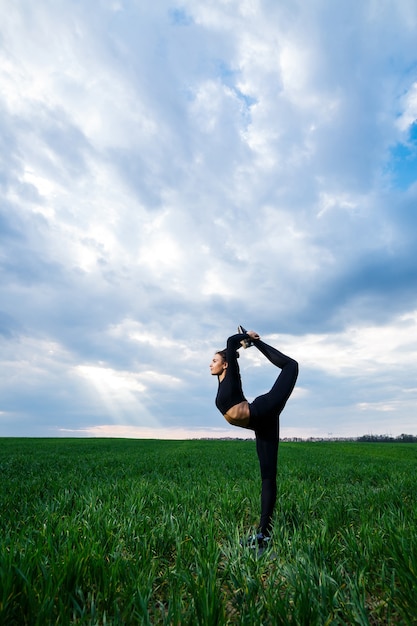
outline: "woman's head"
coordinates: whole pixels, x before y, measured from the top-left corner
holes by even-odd
[[[226,349],[215,352],[214,356],[210,365],[210,370],[212,375],[221,376],[226,370],[227,366],[226,353]],[[239,357],[239,353],[237,351],[235,356]]]

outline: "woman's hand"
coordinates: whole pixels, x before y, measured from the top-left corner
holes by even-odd
[[[260,339],[260,335],[254,331],[250,330],[251,331],[247,331],[247,333],[252,339],[256,340]]]

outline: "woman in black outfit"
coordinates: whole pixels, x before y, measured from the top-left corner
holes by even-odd
[[[298,363],[262,341],[257,332],[247,331],[239,325],[238,333],[228,338],[226,349],[216,352],[210,365],[211,375],[217,375],[219,384],[216,399],[216,406],[230,424],[253,430],[256,437],[256,448],[260,465],[262,483],[261,498],[261,514],[259,528],[254,543],[254,547],[265,548],[268,544],[272,527],[272,517],[276,501],[277,487],[276,481],[279,435],[279,417],[294,387],[298,374]],[[237,360],[239,355],[237,351],[240,346],[247,347],[253,345],[274,365],[282,370],[269,392],[256,398],[253,402],[249,403],[243,393],[239,367]]]

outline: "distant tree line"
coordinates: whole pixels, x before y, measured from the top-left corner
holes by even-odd
[[[356,441],[367,442],[390,442],[411,443],[417,443],[417,436],[409,434],[402,434],[395,438],[389,435],[374,435],[368,434],[370,435],[365,435],[360,437],[356,439]]]
[[[283,438],[282,441],[291,442],[314,442],[337,441],[350,442],[389,443],[417,443],[417,435],[405,434],[395,437],[386,434],[384,435],[378,435],[368,434],[358,437],[318,437],[316,438],[312,437],[304,439],[299,437],[287,438]]]
[[[387,434],[380,435],[367,434],[359,437],[311,437],[307,438],[295,437],[285,437],[280,440],[283,442],[325,442],[329,441],[338,442],[347,442],[388,443],[417,443],[417,435],[406,434],[402,434],[396,437]],[[239,437],[223,437],[215,440],[238,441],[253,441],[253,437],[244,439]],[[200,440],[211,440],[214,438],[206,437],[196,439]]]

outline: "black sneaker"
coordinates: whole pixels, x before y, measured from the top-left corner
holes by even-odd
[[[240,342],[240,343],[244,349],[246,349],[252,346],[253,346],[253,342],[249,339],[245,339]],[[238,328],[238,333],[241,334],[245,334],[248,332],[242,327],[244,326],[239,325]]]
[[[242,540],[241,543],[242,547],[247,547],[255,552],[256,552],[257,556],[261,556],[271,545],[271,537],[263,535],[263,533],[258,533],[249,537],[246,541]]]

